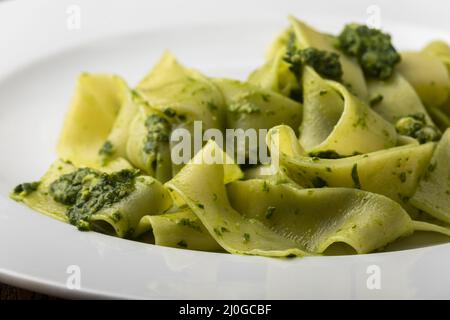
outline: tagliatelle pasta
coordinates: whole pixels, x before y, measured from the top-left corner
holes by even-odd
[[[437,41],[416,52],[398,53],[389,35],[363,25],[347,24],[339,34],[333,35],[321,32],[290,16],[289,26],[275,39],[266,56],[266,62],[249,75],[247,81],[210,77],[182,65],[171,52],[166,52],[148,75],[134,89],[116,75],[81,74],[57,146],[58,158],[39,181],[20,184],[14,188],[11,198],[53,218],[72,224],[82,231],[94,231],[162,246],[193,250],[274,257],[325,255],[340,253],[361,254],[377,251],[400,238],[413,235],[415,231],[435,232],[450,236],[450,77],[450,49],[446,43]]]

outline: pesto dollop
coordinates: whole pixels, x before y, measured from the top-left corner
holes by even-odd
[[[418,140],[421,144],[432,141],[436,141],[440,139],[441,135],[440,131],[436,127],[426,124],[425,114],[421,113],[418,113],[400,118],[396,123],[395,126],[396,129],[399,134],[412,137]]]
[[[342,78],[343,72],[339,59],[339,55],[335,53],[314,48],[298,49],[295,44],[295,37],[291,36],[288,42],[286,54],[284,60],[290,65],[290,69],[299,80],[303,64],[311,67],[322,76],[326,78],[338,81]]]
[[[350,56],[356,57],[366,76],[382,80],[387,79],[392,75],[395,65],[400,62],[401,57],[392,44],[390,35],[386,34],[379,30],[364,25],[354,24],[348,24],[340,34],[337,39],[337,47]]]
[[[38,182],[33,182],[29,183],[24,183],[20,184],[14,188],[13,193],[17,195],[24,196],[26,196],[36,191],[39,186],[40,183]]]
[[[90,230],[89,218],[94,214],[105,208],[110,207],[132,193],[135,189],[135,179],[139,172],[138,170],[124,170],[110,174],[101,172],[88,168],[81,168],[71,173],[63,175],[52,183],[49,188],[50,194],[55,201],[63,204],[69,206],[66,213],[70,223],[76,226],[81,230]]]

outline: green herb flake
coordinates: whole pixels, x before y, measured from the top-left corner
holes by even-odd
[[[263,101],[268,102],[270,101],[270,95],[265,93],[261,93],[261,97]]]
[[[185,227],[188,227],[193,229],[197,231],[201,231],[201,229],[199,225],[198,225],[193,221],[187,218],[181,218],[177,223],[177,225]]]
[[[124,170],[110,174],[87,168],[81,168],[71,173],[63,175],[54,181],[49,188],[50,194],[55,201],[68,206],[66,213],[70,223],[76,226],[80,229],[86,229],[86,225],[92,215],[105,208],[109,208],[116,203],[130,195],[135,189],[135,179],[139,174],[139,170]]]
[[[270,206],[269,206],[266,211],[265,216],[266,219],[270,219],[273,215],[275,213],[276,207]]]
[[[38,188],[40,184],[40,182],[33,182],[29,183],[24,183],[20,184],[14,188],[13,193],[19,195],[23,196],[27,196],[36,191]]]
[[[113,155],[114,151],[114,147],[111,141],[106,141],[103,145],[99,151],[99,155],[106,157],[109,157]]]
[[[213,102],[209,101],[207,103],[207,108],[212,112],[214,112],[218,110],[218,106]]]
[[[263,192],[269,192],[270,190],[269,186],[268,185],[267,181],[264,181],[262,187]]]
[[[371,98],[369,102],[370,106],[373,107],[380,103],[380,101],[381,103],[384,97],[382,96],[384,95],[378,94],[377,95]]]
[[[287,62],[290,66],[290,70],[299,77],[303,65],[307,65],[313,68],[317,73],[326,78],[338,81],[342,79],[343,72],[338,53],[328,51],[320,50],[312,47],[300,50],[295,47],[295,44],[288,44],[288,49],[283,61]]]
[[[122,213],[121,215],[120,211],[117,211],[113,213],[112,216],[112,217],[115,222],[119,222],[122,218]]]
[[[164,111],[164,113],[167,117],[171,118],[175,117],[177,113],[176,112],[175,110],[169,107],[170,108],[166,108]]]
[[[153,154],[158,152],[158,147],[160,143],[165,143],[169,142],[170,135],[171,131],[171,126],[167,119],[157,114],[153,114],[148,116],[145,122],[145,125],[147,129],[147,134],[145,143],[144,148],[144,152],[148,154]]]
[[[327,187],[328,185],[327,181],[323,179],[322,178],[317,176],[318,177],[313,178],[311,182],[315,189],[316,188],[320,188]]]
[[[228,228],[227,230],[227,228],[222,226],[220,229],[221,233],[230,232]]]

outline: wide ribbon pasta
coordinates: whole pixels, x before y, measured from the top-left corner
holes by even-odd
[[[450,154],[450,129],[447,129],[437,147],[427,168],[422,174],[422,176],[416,191],[411,199],[411,203],[417,207],[423,210],[432,216],[440,220],[450,224],[450,168],[449,164]]]
[[[339,159],[322,159],[304,156],[292,155],[292,145],[298,143],[293,134],[285,134],[292,130],[285,126],[279,126],[271,129],[268,135],[268,144],[271,148],[271,154],[279,154],[279,163],[289,177],[300,185],[308,188],[315,187],[343,187],[360,189],[384,195],[400,203],[411,212],[416,212],[407,201],[413,195],[420,177],[426,170],[435,147],[434,143],[420,145],[416,144],[411,144],[365,154]]]
[[[99,152],[107,141],[112,129],[123,106],[128,109],[130,103],[131,95],[125,82],[119,76],[101,75],[83,73],[79,78],[77,84],[76,91],[64,123],[57,148],[58,156],[63,159],[70,160],[78,166],[85,166],[96,167],[101,166],[101,158]],[[120,142],[120,146],[121,154],[118,155],[123,157],[123,148],[124,142],[123,133],[115,132],[116,137],[115,141]],[[120,118],[124,121],[125,116],[123,114]]]
[[[230,253],[253,254],[269,256],[281,256],[315,254],[323,253],[334,242],[345,242],[359,253],[369,252],[413,231],[412,224],[406,212],[396,203],[383,196],[354,189],[300,189],[288,184],[275,184],[262,180],[249,180],[245,182],[234,182],[228,185],[228,194],[223,183],[223,166],[219,164],[209,164],[201,160],[208,155],[222,152],[214,142],[210,142],[194,158],[191,163],[185,166],[166,186],[184,200],[189,207],[197,216],[218,243]],[[243,203],[241,197],[246,195],[254,197],[255,201]],[[379,236],[364,239],[363,234],[373,233]],[[285,219],[285,223],[267,222],[273,217],[276,222]]]
[[[397,134],[394,127],[371,109],[368,105],[353,95],[342,85],[336,82],[324,80],[311,68],[305,67],[303,73],[304,108],[303,121],[300,130],[300,142],[307,152],[316,154],[328,152],[333,152],[341,156],[348,156],[370,152],[395,146],[397,142]]]
[[[149,176],[138,175],[130,180],[130,192],[125,196],[119,197],[121,190],[106,196],[94,195],[94,187],[101,185],[106,190],[114,192],[116,187],[112,183],[112,190],[101,181],[97,183],[99,174],[96,170],[86,169],[86,174],[78,182],[76,176],[67,176],[78,171],[77,168],[67,161],[57,160],[50,168],[40,181],[37,190],[29,194],[20,190],[16,190],[11,194],[15,200],[23,202],[29,207],[42,213],[66,222],[70,220],[68,213],[71,208],[82,210],[81,204],[85,205],[88,201],[92,200],[88,208],[90,212],[82,221],[69,221],[84,229],[87,228],[115,235],[119,237],[131,237],[143,216],[151,214],[160,214],[172,206],[172,201],[167,191],[160,182]],[[66,190],[71,190],[71,198],[77,197],[77,203],[68,205],[67,201],[76,199],[68,199],[60,200],[61,192],[55,190],[54,183],[59,181],[60,177],[67,177],[60,185]],[[105,174],[113,174],[122,171],[110,171]],[[114,200],[114,196],[119,198]],[[73,194],[74,190],[78,193]]]

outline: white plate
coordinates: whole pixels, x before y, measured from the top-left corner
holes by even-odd
[[[19,182],[38,179],[55,157],[54,146],[77,76],[82,71],[121,73],[132,86],[150,69],[164,49],[169,48],[187,65],[200,69],[208,75],[244,78],[249,71],[263,61],[263,51],[276,33],[287,24],[285,17],[291,13],[323,29],[336,32],[346,22],[367,20],[368,1],[333,1],[331,5],[321,1],[207,1],[32,1],[3,2],[0,6],[0,190],[0,282],[60,296],[73,297],[216,299],[387,298],[450,298],[450,253],[450,244],[443,244],[401,251],[356,256],[324,257],[284,260],[189,251],[142,244],[94,233],[80,233],[73,227],[40,215],[8,199],[8,192]],[[413,4],[409,1],[378,1],[381,11],[382,27],[393,33],[396,44],[402,48],[418,48],[428,40],[438,37],[450,41],[449,3],[436,2],[434,8],[424,1]],[[78,266],[81,272],[81,289],[69,290],[66,285],[70,275],[70,266]],[[80,9],[81,29],[67,29],[67,20]],[[414,246],[409,240],[390,249],[406,249]],[[374,280],[379,271],[381,288],[373,289]],[[435,236],[433,242],[443,242],[442,237]]]

